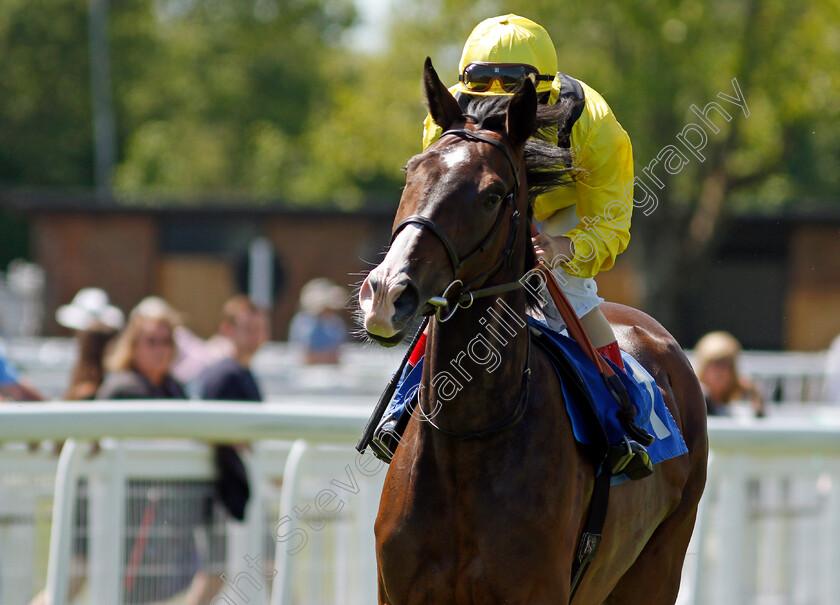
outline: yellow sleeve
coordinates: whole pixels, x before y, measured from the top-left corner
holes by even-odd
[[[422,149],[426,149],[440,137],[442,133],[442,128],[432,119],[431,115],[427,113],[423,123],[424,129],[423,128]],[[449,92],[454,95],[457,89],[457,85],[454,85],[448,88]]]
[[[431,116],[428,113],[424,121],[424,125],[422,143],[422,149],[425,150],[441,136],[442,132],[442,128],[433,121]]]
[[[597,121],[579,151],[577,160],[585,172],[574,185],[577,196],[576,213],[580,220],[577,227],[565,234],[575,242],[574,267],[570,263],[565,267],[569,272],[582,277],[592,277],[613,267],[617,255],[625,250],[629,241],[632,209],[632,188],[626,192],[634,177],[631,142],[628,136],[611,112]]]

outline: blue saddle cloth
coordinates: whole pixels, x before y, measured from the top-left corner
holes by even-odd
[[[621,351],[627,372],[622,371],[608,360],[626,388],[630,400],[637,409],[635,423],[655,437],[654,443],[646,449],[653,465],[688,452],[686,444],[673,418],[664,403],[661,393],[649,373],[630,354]],[[606,386],[598,370],[576,341],[553,330],[543,323],[530,317],[529,324],[550,338],[557,348],[574,366],[588,388],[608,440],[612,444],[617,442],[626,434],[617,417],[618,405]],[[594,443],[591,431],[579,406],[575,404],[573,395],[567,385],[561,381],[564,397],[576,440],[587,445]]]
[[[627,373],[622,371],[610,362],[626,389],[630,400],[637,409],[636,424],[655,437],[654,443],[646,449],[653,465],[688,452],[686,444],[652,377],[632,356],[622,351]],[[550,338],[560,353],[570,361],[587,386],[609,442],[614,445],[626,434],[617,417],[618,405],[607,388],[597,368],[586,355],[576,341],[553,330],[538,320],[528,317],[529,324]],[[399,413],[416,394],[422,377],[423,363],[422,358],[416,366],[406,366],[386,413]],[[576,440],[584,445],[592,445],[597,442],[579,405],[572,390],[561,380],[566,405]],[[624,476],[613,477],[613,483],[620,483]]]

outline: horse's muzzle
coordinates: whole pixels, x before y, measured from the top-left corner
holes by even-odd
[[[365,280],[359,293],[359,302],[363,315],[364,329],[373,340],[385,346],[393,346],[399,343],[405,335],[406,329],[416,317],[420,304],[419,290],[405,274],[399,275],[397,279],[387,276],[380,276],[374,271]]]

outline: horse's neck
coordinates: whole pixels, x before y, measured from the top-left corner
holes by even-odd
[[[502,296],[476,301],[470,309],[459,309],[451,320],[445,323],[433,322],[424,366],[422,408],[425,413],[433,416],[435,424],[455,432],[466,432],[482,430],[501,422],[517,405],[528,354],[527,326],[525,322],[525,293],[521,290]]]

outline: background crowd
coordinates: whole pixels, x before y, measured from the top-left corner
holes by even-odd
[[[151,296],[144,299],[125,316],[102,289],[91,287],[81,289],[70,302],[56,310],[56,322],[75,333],[76,359],[61,401],[106,400],[181,400],[190,398],[210,401],[261,402],[264,396],[250,366],[255,355],[270,338],[269,313],[243,294],[232,297],[222,306],[218,331],[205,341],[185,327],[182,315],[161,297]],[[186,605],[208,604],[224,588],[225,535],[213,529],[226,519],[243,520],[250,495],[247,473],[240,455],[249,445],[216,445],[212,449],[217,478],[196,500],[193,487],[153,481],[129,481],[126,526],[137,530],[126,538],[125,550],[126,570],[125,603],[157,602],[186,591]],[[347,340],[347,329],[339,311],[346,306],[347,291],[323,277],[304,285],[300,297],[300,310],[294,317],[291,337],[302,364],[338,364],[340,345]],[[81,483],[75,511],[78,535],[73,544],[72,577],[67,596],[71,601],[85,587],[87,550],[87,509],[86,482]],[[21,380],[11,363],[0,354],[0,397],[17,401],[41,401],[45,399],[36,386]],[[171,535],[165,540],[154,538],[153,526],[169,526]],[[44,591],[33,598],[32,605],[47,603]],[[181,570],[173,576],[172,569]]]

